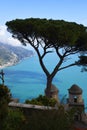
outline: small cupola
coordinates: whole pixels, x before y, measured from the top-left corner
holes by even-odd
[[[82,93],[83,91],[82,90],[78,85],[74,84],[68,89],[69,96],[67,101],[69,102],[67,102],[69,106],[69,110],[71,108],[75,108],[76,112],[74,116],[74,119],[77,120],[81,120],[82,118],[82,116],[81,116],[84,111],[84,101],[82,97]]]
[[[73,84],[69,90],[68,88],[69,94],[72,94],[77,95],[82,94],[82,90],[78,85],[74,84],[74,86]]]
[[[82,93],[83,91],[82,90],[78,85],[74,84],[68,89],[69,94],[68,101],[69,106],[75,106],[84,107],[84,102],[82,97]]]
[[[58,89],[55,85],[51,84],[50,93],[46,88],[45,92],[48,97],[53,98],[57,100],[59,102],[58,94],[59,90]]]

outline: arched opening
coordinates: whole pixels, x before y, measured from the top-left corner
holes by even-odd
[[[74,99],[74,103],[77,103],[77,96],[75,96]]]
[[[77,121],[81,121],[82,117],[81,119],[81,113],[80,112],[76,112],[74,116],[74,120]]]

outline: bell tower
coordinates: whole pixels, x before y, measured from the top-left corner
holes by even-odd
[[[81,116],[84,111],[84,102],[82,96],[82,92],[83,92],[81,88],[75,84],[71,86],[70,89],[68,89],[69,96],[68,101],[69,108],[74,108],[76,110],[75,117],[77,120],[81,120]]]

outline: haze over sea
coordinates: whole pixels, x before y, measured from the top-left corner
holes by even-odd
[[[4,69],[5,75],[5,84],[10,88],[12,95],[14,98],[18,98],[20,102],[24,102],[27,99],[31,99],[36,97],[41,94],[44,94],[44,92],[46,85],[46,77],[41,68],[39,63],[37,55],[34,55],[34,56],[27,58],[23,60],[19,63],[14,66],[11,66]],[[81,72],[81,67],[74,66],[67,69],[62,70],[58,72],[53,81],[53,82],[59,90],[59,97],[60,101],[66,94],[68,97],[68,89],[74,84],[76,84],[83,89],[83,96],[85,103],[85,107],[87,107],[87,72]],[[48,55],[45,60],[45,62],[49,70],[51,71],[57,62],[58,59],[54,52],[52,55]],[[72,57],[74,58],[70,57],[71,58],[67,60],[68,61],[63,63],[66,64],[72,61],[77,59],[77,56]]]

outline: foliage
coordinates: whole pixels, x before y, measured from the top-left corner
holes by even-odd
[[[29,119],[27,123],[27,129],[34,130],[72,130],[73,126],[72,123],[73,125],[73,116],[72,118],[70,112],[67,112],[65,111],[63,106],[60,106],[58,110],[49,110],[39,111],[35,112],[34,110],[33,114],[29,117]]]
[[[86,27],[85,27],[82,25],[77,24],[73,22],[67,22],[63,20],[55,20],[49,19],[51,20],[35,18],[31,18],[29,19],[23,19],[25,20],[19,19],[13,20],[11,21],[6,23],[7,27],[8,27],[8,31],[12,33],[13,35],[13,37],[18,38],[21,42],[25,44],[30,41],[30,44],[33,46],[32,40],[38,40],[38,43],[36,43],[40,45],[36,45],[36,47],[41,45],[40,40],[41,40],[47,45],[42,46],[43,48],[44,49],[46,49],[54,47],[61,48],[65,46],[69,48],[66,49],[71,49],[68,47],[76,47],[74,46],[78,45],[80,49],[80,44],[81,46],[83,41],[84,45],[85,45],[87,40],[86,35],[87,37],[86,31]],[[79,41],[79,43],[77,44],[75,43]],[[43,47],[48,47],[46,48]],[[31,37],[31,41],[30,39]],[[76,49],[78,49],[77,47]],[[74,49],[73,51],[75,51]]]
[[[41,110],[41,111],[39,110],[35,111],[35,110],[31,112],[28,116],[29,110],[28,111],[27,115],[23,113],[20,109],[10,109],[9,108],[8,113],[5,119],[3,124],[3,128],[0,130],[72,130],[73,128],[73,116],[74,112],[72,111],[65,111],[63,106],[59,106],[58,110]]]
[[[79,64],[87,65],[87,56],[80,56],[79,59],[80,57]]]
[[[0,103],[1,105],[4,100],[7,101],[7,104],[10,100],[11,96],[10,91],[7,86],[0,84]]]
[[[0,130],[2,127],[3,121],[4,121],[7,115],[8,111],[8,103],[10,100],[10,90],[7,88],[8,87],[0,84]]]
[[[23,115],[21,111],[17,110],[15,110],[9,109],[8,104],[11,99],[11,96],[10,91],[7,86],[1,84],[0,87],[0,130],[22,130],[22,124],[24,120],[25,120]],[[20,126],[21,124],[21,128]]]
[[[29,109],[28,111],[29,112],[25,114],[19,109],[9,109],[5,119],[4,120],[3,124],[3,128],[0,129],[3,130],[73,130],[74,126],[74,122],[73,118],[75,113],[77,110],[73,109],[68,110],[70,111],[65,111],[63,105],[60,105],[58,108],[58,110],[36,110],[38,111],[33,110],[32,113]],[[27,114],[30,113],[29,115]]]
[[[9,109],[8,114],[5,120],[4,121],[3,126],[3,130],[24,130],[25,122],[25,117],[22,112],[21,110],[17,109]]]
[[[24,114],[21,110],[17,109],[12,109],[8,108],[7,104],[8,104],[10,97],[8,88],[5,86],[1,85],[0,88],[0,98],[1,102],[0,107],[0,111],[2,115],[0,115],[0,129],[3,130],[29,130],[27,129],[33,130],[37,129],[38,130],[61,130],[59,129],[64,130],[71,130],[73,122],[73,113],[69,112],[71,111],[67,112],[65,111],[63,106],[59,106],[58,110],[45,110],[37,111],[33,111],[33,113],[28,115]],[[57,102],[53,99],[50,99],[45,96],[40,95],[40,96],[36,98],[36,101],[41,102],[41,104],[48,105],[52,105],[52,106]]]
[[[35,99],[30,100],[26,100],[25,103],[30,104],[40,105],[49,106],[53,106],[51,107],[56,106],[54,105],[58,102],[54,99],[53,98],[49,98],[45,96],[40,95],[40,96]]]
[[[84,71],[87,72],[87,54],[86,56],[82,55],[84,56],[80,56],[79,59],[78,64],[79,62],[79,66],[83,65],[81,71],[84,72]]]

